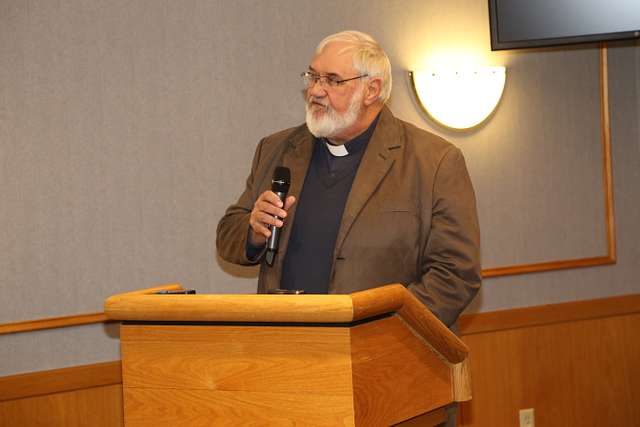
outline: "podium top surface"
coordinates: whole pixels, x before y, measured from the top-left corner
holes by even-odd
[[[442,323],[401,284],[388,285],[346,295],[335,295],[209,294],[155,294],[163,290],[180,290],[182,286],[175,284],[115,295],[105,300],[105,313],[110,320],[164,322],[228,322],[251,323],[306,323],[323,324],[350,323],[364,320],[387,314],[398,314],[422,336],[442,355],[452,363],[458,363],[465,359],[468,352],[466,345]]]

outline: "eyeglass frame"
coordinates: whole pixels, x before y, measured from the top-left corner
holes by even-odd
[[[302,79],[305,87],[309,89],[319,83],[324,87],[334,88],[339,87],[345,83],[354,80],[369,77],[369,75],[365,74],[350,78],[339,80],[335,80],[335,75],[323,75],[311,72],[312,71],[306,71],[299,74]],[[306,83],[307,79],[309,79],[309,83]]]

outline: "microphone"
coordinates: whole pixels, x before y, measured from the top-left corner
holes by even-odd
[[[290,170],[286,167],[279,166],[275,168],[272,180],[271,191],[275,193],[284,204],[290,185]],[[281,229],[272,224],[270,231],[271,231],[271,235],[267,241],[266,262],[268,266],[273,266],[275,256],[278,250],[280,231]],[[279,217],[275,216],[275,218],[280,219]]]

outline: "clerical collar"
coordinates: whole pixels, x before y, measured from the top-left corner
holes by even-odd
[[[349,152],[343,143],[343,145],[335,145],[331,144],[328,140],[324,140],[326,146],[331,154],[336,157],[342,157],[346,156],[350,153]]]
[[[366,130],[356,137],[342,145],[336,145],[332,144],[325,138],[321,138],[331,155],[335,157],[343,157],[360,151],[365,147],[370,139],[377,124],[380,115],[378,114],[374,120]]]

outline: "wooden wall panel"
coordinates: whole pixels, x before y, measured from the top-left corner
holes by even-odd
[[[45,371],[8,376],[0,378],[0,401],[19,399],[41,395],[77,390],[122,383],[122,377],[120,361],[115,361]]]
[[[473,400],[461,406],[461,426],[477,426],[510,427],[518,425],[518,410],[526,408],[535,408],[536,426],[578,426],[583,427],[640,425],[640,356],[640,313],[627,315],[476,334],[462,337],[470,348]]]
[[[122,387],[117,384],[106,386],[97,387],[12,400],[0,401],[0,427],[120,427],[124,425],[123,414]]]

